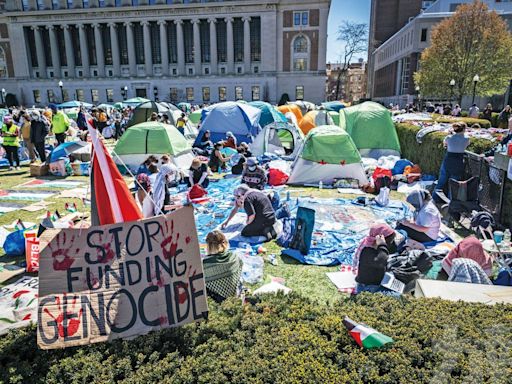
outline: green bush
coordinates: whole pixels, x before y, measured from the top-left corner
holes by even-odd
[[[447,133],[436,132],[426,135],[423,139],[422,144],[418,144],[416,140],[416,135],[420,128],[412,124],[402,123],[395,124],[400,144],[403,157],[408,159],[413,162],[419,164],[423,172],[430,174],[437,175],[446,151],[443,146],[443,141]],[[480,154],[492,148],[494,144],[489,140],[471,138],[471,143],[468,150]]]
[[[390,383],[509,383],[511,371],[510,351],[512,335],[510,306],[444,302],[436,299],[391,299],[378,294],[364,294],[352,299],[341,300],[334,306],[321,305],[292,294],[288,296],[265,297],[244,306],[236,298],[219,305],[210,303],[210,321],[175,329],[159,331],[127,341],[122,340],[82,347],[45,351],[37,349],[34,328],[16,330],[0,338],[0,382],[5,383],[134,383],[369,383],[381,384]],[[395,343],[379,350],[364,350],[359,348],[341,324],[345,314],[359,322],[364,322],[394,339]]]
[[[455,117],[437,114],[433,114],[432,117],[433,120],[439,123],[444,123],[465,122],[470,128],[474,124],[479,124],[483,128],[491,128],[491,122],[485,119],[480,119],[465,117]]]

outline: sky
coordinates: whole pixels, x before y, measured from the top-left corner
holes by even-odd
[[[361,23],[365,23],[369,24],[370,14],[370,6],[371,0],[332,0],[328,21],[327,57],[327,62],[336,62],[340,61],[340,55],[342,51],[340,44],[337,40],[337,30],[339,25],[346,20]],[[366,61],[367,54],[364,54],[353,58],[355,62],[359,57],[363,57]]]

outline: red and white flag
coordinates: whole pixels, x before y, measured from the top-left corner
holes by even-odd
[[[89,117],[87,120],[88,129],[92,144],[93,151],[91,173],[91,200],[92,224],[93,226],[127,222],[142,219],[142,214],[131,194],[123,178],[109,153],[100,139],[98,132],[93,126]]]

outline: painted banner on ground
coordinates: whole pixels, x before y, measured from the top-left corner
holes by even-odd
[[[32,322],[36,322],[37,315],[38,277],[26,277],[20,279],[13,283],[0,288],[0,336],[11,329],[27,326]]]
[[[61,348],[141,335],[157,329],[179,326],[205,318],[208,310],[202,264],[192,207],[186,207],[167,215],[137,221],[79,229],[48,230],[41,236],[39,301],[37,338],[39,347],[45,349]]]

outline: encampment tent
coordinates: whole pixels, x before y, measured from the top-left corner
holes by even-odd
[[[145,98],[139,97],[133,97],[135,98],[128,99],[122,102],[123,104],[123,106],[128,106],[135,107],[140,104],[151,100]]]
[[[328,113],[332,120],[334,124],[334,125],[339,126],[339,112],[332,111],[328,111]]]
[[[291,101],[287,103],[290,105],[296,105],[300,108],[302,115],[304,115],[308,112],[316,109],[316,105],[314,103],[302,100],[297,100],[295,101]]]
[[[325,111],[318,110],[314,110],[306,113],[300,121],[299,123],[299,127],[306,136],[310,130],[316,127],[327,125],[333,125],[333,121],[329,114]]]
[[[396,130],[388,110],[380,104],[373,102],[365,102],[361,104],[339,110],[340,119],[339,126],[348,132],[363,157],[371,157],[377,159],[382,156],[395,155],[400,157],[400,146]]]
[[[161,105],[153,101],[147,101],[140,104],[134,109],[131,117],[127,124],[126,128],[132,127],[132,126],[146,122],[149,120],[153,112],[160,113],[166,113],[170,114],[168,108]]]
[[[342,109],[346,107],[341,101],[329,101],[331,102],[326,102],[322,103],[322,105],[327,111],[331,111],[338,112]]]
[[[150,155],[161,156],[165,154],[169,154],[173,163],[180,168],[185,169],[189,168],[194,156],[190,145],[180,132],[173,126],[164,124],[157,122],[146,122],[131,127],[123,135],[116,145],[112,153],[116,164],[122,168],[124,164],[134,173],[143,161]]]
[[[358,179],[360,186],[368,182],[362,163],[360,154],[349,135],[338,127],[334,126],[323,126],[311,130],[306,137],[292,166],[292,170],[288,183],[298,185],[323,183],[330,184],[336,179]]]
[[[259,124],[263,129],[267,125],[275,122],[279,122],[283,123],[287,122],[287,120],[283,113],[277,110],[275,107],[268,103],[260,101],[254,101],[247,103],[250,105],[261,110],[261,115],[259,120]]]
[[[304,137],[301,131],[292,123],[275,123],[267,124],[256,137],[251,145],[251,151],[254,156],[260,156],[266,153],[273,153],[281,156],[286,155],[294,159],[296,156],[303,142]]]
[[[277,108],[281,113],[285,114],[288,112],[290,112],[294,114],[299,123],[303,116],[301,109],[297,105],[293,104],[285,104],[287,105],[282,105],[277,107]]]
[[[223,102],[214,105],[203,110],[202,125],[196,141],[199,142],[206,130],[209,130],[211,134],[211,140],[215,142],[226,138],[226,133],[229,131],[233,133],[239,142],[251,143],[261,129],[258,123],[260,118],[261,112],[258,108],[253,107],[249,105],[233,102]]]

